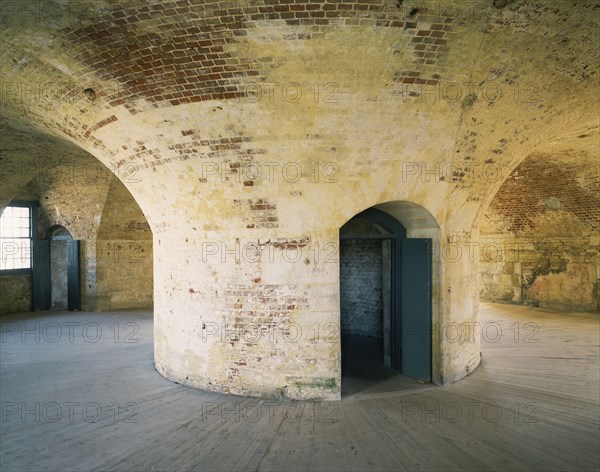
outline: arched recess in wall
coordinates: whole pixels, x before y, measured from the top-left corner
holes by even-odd
[[[89,156],[82,157],[80,161],[58,166],[53,179],[39,179],[29,183],[31,197],[39,201],[39,217],[40,234],[55,235],[56,228],[66,228],[75,241],[65,242],[46,241],[57,247],[62,244],[67,245],[66,254],[71,262],[69,273],[72,288],[68,293],[75,294],[75,272],[79,269],[80,300],[71,300],[71,308],[95,311],[152,306],[153,295],[152,290],[153,265],[152,242],[152,232],[143,212],[127,188],[102,164]],[[50,292],[52,284],[49,280],[50,272],[60,267],[61,259],[49,261],[46,265],[42,260],[44,241],[34,242],[34,248],[39,256],[34,258],[33,283],[38,289],[33,291],[34,309],[60,308],[65,299],[51,302]],[[43,291],[47,291],[41,302],[36,301]],[[43,267],[49,267],[46,275]],[[55,293],[60,288],[54,285]],[[59,257],[60,252],[52,255]],[[80,264],[75,263],[77,256]]]
[[[129,191],[120,180],[113,178],[109,184],[96,241],[96,301],[98,310],[146,307],[153,306],[153,242],[151,229],[141,209]]]
[[[50,276],[51,286],[50,290],[51,298],[51,307],[54,309],[60,309],[79,310],[81,306],[80,270],[79,249],[79,241],[74,241],[72,236],[68,229],[60,225],[53,225],[48,232],[48,238],[50,241]]]
[[[433,257],[439,244],[439,226],[431,213],[421,206],[408,201],[393,201],[376,205],[355,215],[340,228],[340,331],[342,342],[342,389],[346,379],[359,377],[368,372],[371,378],[385,379],[395,373],[401,373],[425,381],[441,382],[439,337],[434,336],[432,326],[436,326],[440,318],[439,286],[440,282],[439,258]],[[353,352],[361,352],[359,366]]]
[[[46,232],[46,238],[32,240],[31,265],[31,306],[32,310],[67,309],[71,311],[79,311],[81,307],[80,240],[73,240],[71,232],[61,225],[54,224]],[[38,211],[38,205],[34,205],[34,211]]]
[[[486,301],[543,306],[569,310],[600,311],[600,269],[597,261],[600,248],[597,236],[600,218],[600,171],[598,165],[600,130],[596,116],[593,121],[581,120],[569,127],[565,124],[564,129],[529,152],[515,158],[503,178],[490,184],[474,223],[479,230],[479,245],[480,299]]]
[[[600,173],[597,158],[597,145],[589,147],[584,143],[590,138],[597,137],[597,132],[581,134],[567,145],[534,152],[528,155],[501,184],[479,221],[480,247],[480,298],[484,301],[530,305],[566,310],[600,311],[598,259],[600,254],[598,235],[600,228]]]
[[[8,126],[2,123],[3,141],[19,151],[3,154],[3,163],[9,171],[3,175],[1,205],[5,205],[14,199],[40,203],[36,206],[38,218],[34,249],[38,249],[33,258],[46,281],[41,284],[44,291],[32,290],[33,273],[3,277],[4,298],[15,301],[9,304],[7,312],[51,308],[50,253],[51,235],[53,228],[61,226],[69,231],[73,240],[79,240],[81,309],[92,311],[153,305],[152,280],[153,274],[152,231],[136,199],[114,173],[102,161],[72,142],[45,134],[36,134],[33,140],[17,127]],[[143,284],[136,282],[135,272],[142,274]],[[23,295],[23,286],[27,286],[27,294]],[[34,301],[39,294],[40,304]],[[41,263],[42,255],[48,262]]]

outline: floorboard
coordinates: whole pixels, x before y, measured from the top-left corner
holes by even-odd
[[[347,369],[341,402],[264,401],[196,390],[167,381],[154,370],[152,360],[152,313],[148,309],[99,313],[45,312],[2,316],[2,341],[0,345],[0,393],[2,416],[0,423],[0,468],[3,472],[62,471],[364,471],[598,471],[600,467],[600,327],[598,315],[582,313],[560,313],[537,308],[482,303],[480,314],[482,365],[469,377],[445,387],[417,383],[406,377],[389,375],[385,368],[360,377],[365,368]],[[57,341],[54,326],[70,322],[89,327],[87,337],[77,328],[71,337],[65,330]]]

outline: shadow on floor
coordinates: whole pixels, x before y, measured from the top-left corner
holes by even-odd
[[[392,368],[384,366],[383,359],[383,342],[382,338],[358,335],[342,334],[342,398],[357,397],[362,397],[366,395],[387,393],[402,390],[408,390],[427,388],[433,384],[423,384],[412,378],[395,372]]]

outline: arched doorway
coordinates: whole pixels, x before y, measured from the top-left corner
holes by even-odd
[[[356,215],[340,228],[340,319],[342,346],[342,378],[367,377],[374,380],[383,379],[398,373],[426,382],[432,381],[432,237],[407,237],[407,229],[402,223],[387,212],[376,208],[370,208]]]
[[[58,225],[52,228],[49,235],[50,243],[51,307],[55,309],[67,309],[70,311],[81,309],[81,305],[79,241],[74,241],[70,232],[62,226]]]
[[[66,309],[73,311],[81,309],[80,254],[80,245],[78,240],[73,240],[70,232],[62,226],[56,225],[49,229],[47,239],[32,241],[32,248],[34,264],[32,266],[32,300],[33,310]]]

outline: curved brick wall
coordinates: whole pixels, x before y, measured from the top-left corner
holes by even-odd
[[[18,165],[51,165],[84,152],[92,154],[116,174],[138,202],[153,232],[156,368],[167,377],[189,385],[233,393],[302,398],[338,398],[340,390],[340,342],[317,342],[308,334],[313,324],[339,324],[339,267],[336,257],[339,228],[360,211],[383,202],[411,202],[405,228],[427,235],[426,219],[435,220],[437,249],[434,322],[440,324],[477,322],[479,297],[477,260],[468,254],[478,242],[479,224],[492,197],[517,164],[537,149],[558,153],[556,144],[593,155],[597,150],[598,62],[595,6],[590,2],[516,0],[503,9],[494,8],[491,1],[419,3],[377,0],[300,2],[279,0],[207,2],[182,0],[174,2],[82,2],[73,7],[59,5],[53,14],[39,10],[39,2],[21,2],[4,16],[2,66],[3,203],[19,190]],[[451,341],[440,337],[433,339],[433,379],[446,384],[467,375],[479,362],[479,342]],[[277,343],[264,336],[257,342],[248,340],[256,323],[280,334]],[[304,334],[297,342],[286,342],[298,326]],[[231,328],[242,330],[237,337],[220,337]],[[42,142],[57,152],[44,152]]]

